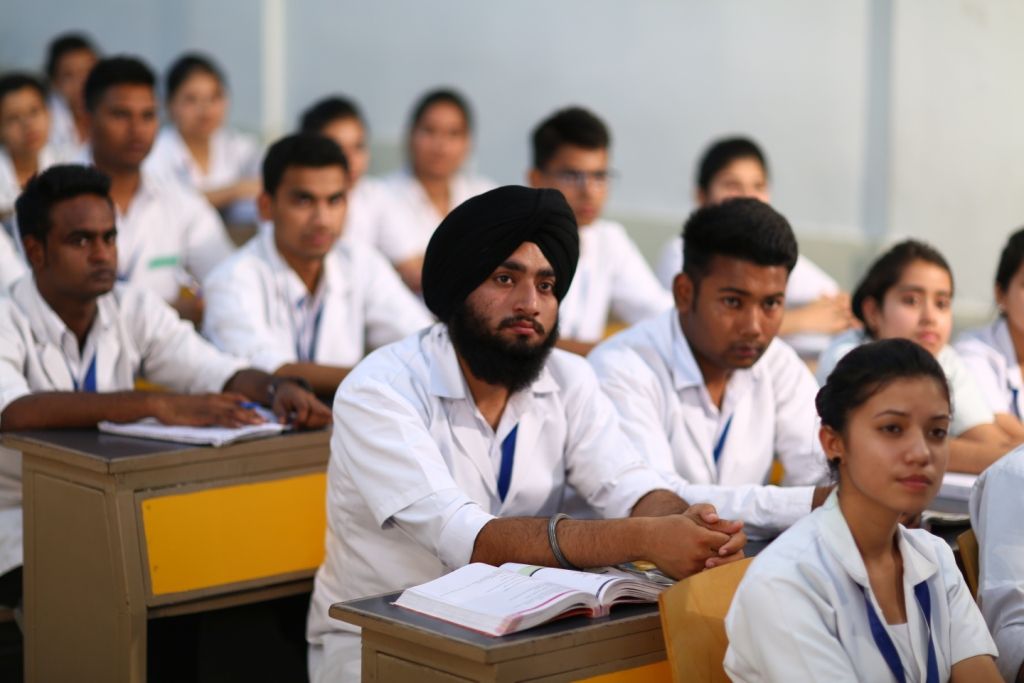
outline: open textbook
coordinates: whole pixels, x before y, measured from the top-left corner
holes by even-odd
[[[99,422],[100,431],[127,436],[198,445],[223,446],[240,441],[265,437],[279,434],[285,429],[285,425],[280,424],[274,414],[265,408],[259,407],[254,409],[266,420],[262,423],[233,428],[229,427],[198,427],[163,424],[154,418],[148,418],[132,423]]]
[[[394,604],[433,617],[489,635],[498,636],[531,628],[560,617],[578,615],[594,617],[605,616],[613,605],[622,603],[655,602],[666,586],[663,582],[649,581],[614,567],[588,571],[577,571],[510,563],[498,567],[474,562],[433,581],[405,590]]]

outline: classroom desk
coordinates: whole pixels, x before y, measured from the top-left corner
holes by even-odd
[[[116,436],[88,430],[7,433],[3,444],[23,453],[25,672],[27,681],[144,681],[146,676],[146,619],[229,606],[305,592],[322,558],[325,523],[325,469],[329,454],[329,431],[297,433],[220,448],[199,447]]]
[[[614,608],[611,616],[597,619],[578,617],[564,619],[516,634],[493,638],[391,605],[400,592],[331,605],[330,616],[362,627],[362,679],[364,683],[414,680],[418,683],[454,683],[458,681],[486,681],[501,683],[533,681],[549,683],[571,681],[663,662],[666,656],[657,604],[624,605]]]
[[[577,681],[594,677],[589,683],[633,683],[670,680],[657,604],[623,605],[614,608],[610,617],[595,619],[579,617],[560,620],[517,634],[493,638],[391,605],[400,592],[331,605],[329,616],[362,627],[362,678],[364,683],[415,680],[419,683],[452,683],[456,681],[537,682]],[[755,555],[768,545],[768,541],[752,541],[746,548],[748,555]]]

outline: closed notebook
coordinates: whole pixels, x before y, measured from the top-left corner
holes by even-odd
[[[198,427],[163,424],[154,418],[148,418],[132,423],[99,422],[98,428],[104,432],[127,436],[198,445],[223,446],[240,441],[261,438],[279,434],[287,427],[279,423],[272,412],[263,408],[255,409],[266,421],[262,423],[233,428],[229,427]]]
[[[474,562],[433,581],[408,589],[395,601],[396,605],[476,631],[495,636],[521,631],[561,617],[576,615],[595,617],[606,616],[613,605],[624,603],[655,602],[666,585],[614,568],[607,568],[590,571],[577,571],[510,563],[498,567]]]

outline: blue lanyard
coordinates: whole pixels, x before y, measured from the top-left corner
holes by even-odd
[[[1021,416],[1020,410],[1018,404],[1019,391],[1017,388],[1010,386],[1009,388],[1012,394],[1012,408],[1015,416],[1020,420]]]
[[[96,353],[94,353],[86,373],[84,380],[81,385],[72,373],[72,379],[75,391],[81,391],[94,393],[97,391],[96,386]]]
[[[297,333],[295,342],[296,346],[296,356],[299,361],[306,362],[311,362],[314,358],[317,345],[323,311],[323,303],[321,303],[316,312],[313,323],[313,327],[310,341],[307,349],[303,349],[301,345],[301,335]]]
[[[502,455],[497,485],[500,498],[503,502],[506,497],[510,484],[513,466],[518,426],[517,424],[506,437],[501,444]]]
[[[869,623],[873,638],[882,656],[898,683],[906,683],[906,677],[902,662],[895,646],[892,640],[874,609],[864,588],[859,586],[863,594]],[[927,583],[923,580],[914,587],[915,596],[922,609],[928,628],[927,675],[926,679],[927,683],[938,683],[938,670],[934,642],[931,636],[931,612],[930,595]]]
[[[723,429],[716,444],[713,449],[713,457],[716,464],[718,463],[728,435],[729,433],[734,415],[731,414]]]

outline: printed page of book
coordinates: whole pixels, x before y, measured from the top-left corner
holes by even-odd
[[[525,629],[550,620],[568,611],[585,610],[588,614],[597,609],[596,600],[591,596],[565,586],[534,579],[526,575],[479,563],[475,563],[460,568],[436,580],[405,590],[394,604],[491,635],[499,635]]]

